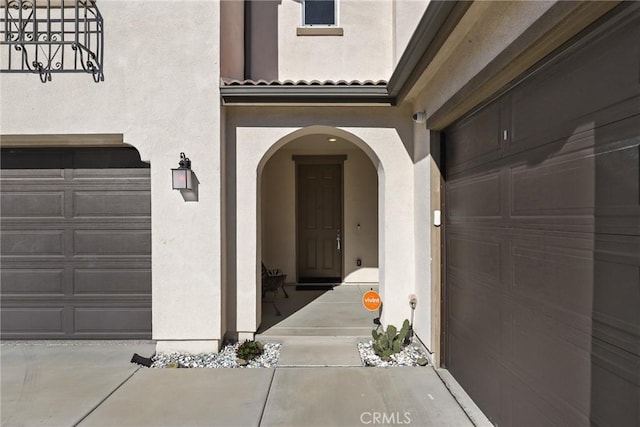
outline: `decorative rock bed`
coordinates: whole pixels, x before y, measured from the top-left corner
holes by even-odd
[[[405,347],[399,352],[390,356],[391,360],[387,361],[382,360],[379,356],[374,353],[372,341],[358,343],[358,348],[363,366],[380,367],[416,366],[424,366],[428,364],[428,355],[426,351],[418,345],[413,343]]]
[[[279,358],[281,344],[277,343],[265,343],[263,354],[255,359],[250,361],[245,365],[240,365],[237,360],[236,351],[240,343],[226,344],[219,353],[209,353],[196,355],[181,353],[158,353],[152,358],[153,362],[150,368],[270,368],[276,366]]]
[[[184,353],[158,353],[152,357],[153,363],[150,368],[272,368],[277,366],[281,348],[281,343],[264,343],[264,351],[262,355],[244,365],[238,363],[236,351],[240,343],[228,344],[218,353],[209,353],[196,355]],[[357,346],[363,366],[372,367],[384,367],[423,366],[428,365],[428,353],[420,345],[413,343],[405,347],[398,353],[391,355],[390,360],[385,361],[375,354],[372,347],[372,341],[364,342],[359,342]]]

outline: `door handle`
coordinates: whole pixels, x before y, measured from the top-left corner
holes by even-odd
[[[340,250],[341,248],[341,230],[339,229],[337,229],[337,238],[336,236],[337,244],[337,250]]]

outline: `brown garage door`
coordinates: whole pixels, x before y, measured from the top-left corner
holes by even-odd
[[[640,202],[639,175],[640,111],[640,14],[635,6],[632,11],[619,13],[599,25],[574,46],[495,101],[445,131],[446,181],[445,222],[446,365],[479,406],[498,426],[584,426],[589,425],[640,426]]]
[[[3,339],[151,338],[151,278],[150,179],[148,166],[140,161],[134,149],[3,149],[1,179],[1,264],[2,295],[1,326]]]

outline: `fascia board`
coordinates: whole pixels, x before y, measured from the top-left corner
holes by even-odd
[[[393,73],[388,82],[389,94],[398,101],[401,101],[429,65],[447,38],[471,5],[473,1],[448,1],[431,1],[413,34]]]
[[[290,85],[241,85],[237,86],[224,86],[219,89],[224,104],[236,104],[261,103],[270,104],[274,103],[313,104],[339,103],[350,104],[359,103],[376,104],[380,103],[393,105],[394,101],[388,94],[387,86],[326,86],[316,85],[312,86]]]

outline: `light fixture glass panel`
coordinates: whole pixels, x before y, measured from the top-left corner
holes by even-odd
[[[192,178],[191,169],[181,168],[179,169],[172,169],[172,173],[173,189],[183,189],[192,190]]]

